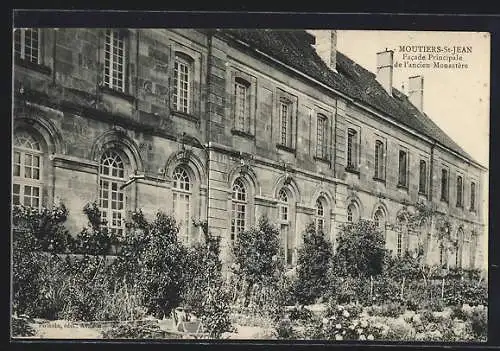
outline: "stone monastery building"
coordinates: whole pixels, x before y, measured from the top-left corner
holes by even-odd
[[[223,260],[230,261],[228,245],[241,231],[255,224],[265,213],[281,230],[286,262],[295,264],[302,233],[308,223],[313,222],[334,242],[342,223],[364,219],[374,220],[385,233],[387,248],[397,255],[423,242],[428,263],[450,262],[450,266],[477,267],[483,263],[484,220],[483,177],[487,169],[476,162],[452,140],[423,112],[423,76],[409,77],[408,96],[392,87],[393,51],[377,53],[377,73],[371,73],[336,50],[336,31],[147,29],[17,29],[14,34],[13,182],[12,195],[13,203],[39,207],[61,202],[71,211],[66,226],[75,233],[88,223],[82,209],[88,203],[97,200],[110,229],[120,234],[131,211],[141,209],[151,219],[158,209],[175,215],[180,224],[180,239],[188,243],[200,240],[200,232],[190,219],[208,219],[210,231],[223,237]],[[458,248],[447,257],[440,249],[433,223],[425,223],[418,229],[410,229],[402,210],[422,200],[450,218]],[[131,174],[143,175],[122,189]]]

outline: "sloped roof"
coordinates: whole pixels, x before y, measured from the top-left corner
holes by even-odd
[[[377,81],[375,74],[362,67],[341,52],[337,52],[336,72],[332,71],[318,55],[312,45],[312,35],[302,30],[236,29],[223,29],[218,31],[219,35],[239,40],[267,54],[326,85],[352,98],[372,107],[398,122],[452,150],[473,162],[479,164],[456,143],[425,114],[412,105],[407,96],[393,87],[393,96],[389,95]]]

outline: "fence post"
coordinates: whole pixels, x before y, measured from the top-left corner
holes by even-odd
[[[445,279],[443,276],[442,281],[441,296],[442,300],[444,297],[444,291]]]
[[[403,276],[402,284],[401,289],[401,299],[403,299],[404,295],[404,288],[405,280],[405,276]]]
[[[373,302],[373,277],[371,274],[370,279],[370,304],[374,303]]]

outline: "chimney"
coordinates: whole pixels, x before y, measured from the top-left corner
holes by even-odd
[[[377,68],[376,79],[382,86],[388,94],[392,96],[393,72],[393,57],[394,51],[385,49],[387,50],[377,53]]]
[[[423,113],[423,88],[424,80],[423,76],[414,76],[409,78],[408,93],[408,97],[410,101],[419,111]]]
[[[314,47],[318,55],[326,64],[333,71],[337,72],[336,68],[337,46],[337,34],[336,30],[307,30],[307,32],[314,36],[315,40]]]

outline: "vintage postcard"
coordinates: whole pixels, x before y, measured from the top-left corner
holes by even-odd
[[[488,290],[488,211],[490,52],[490,33],[316,29],[84,28],[13,28],[12,217],[11,338],[16,339],[210,339],[359,341],[487,342]]]

